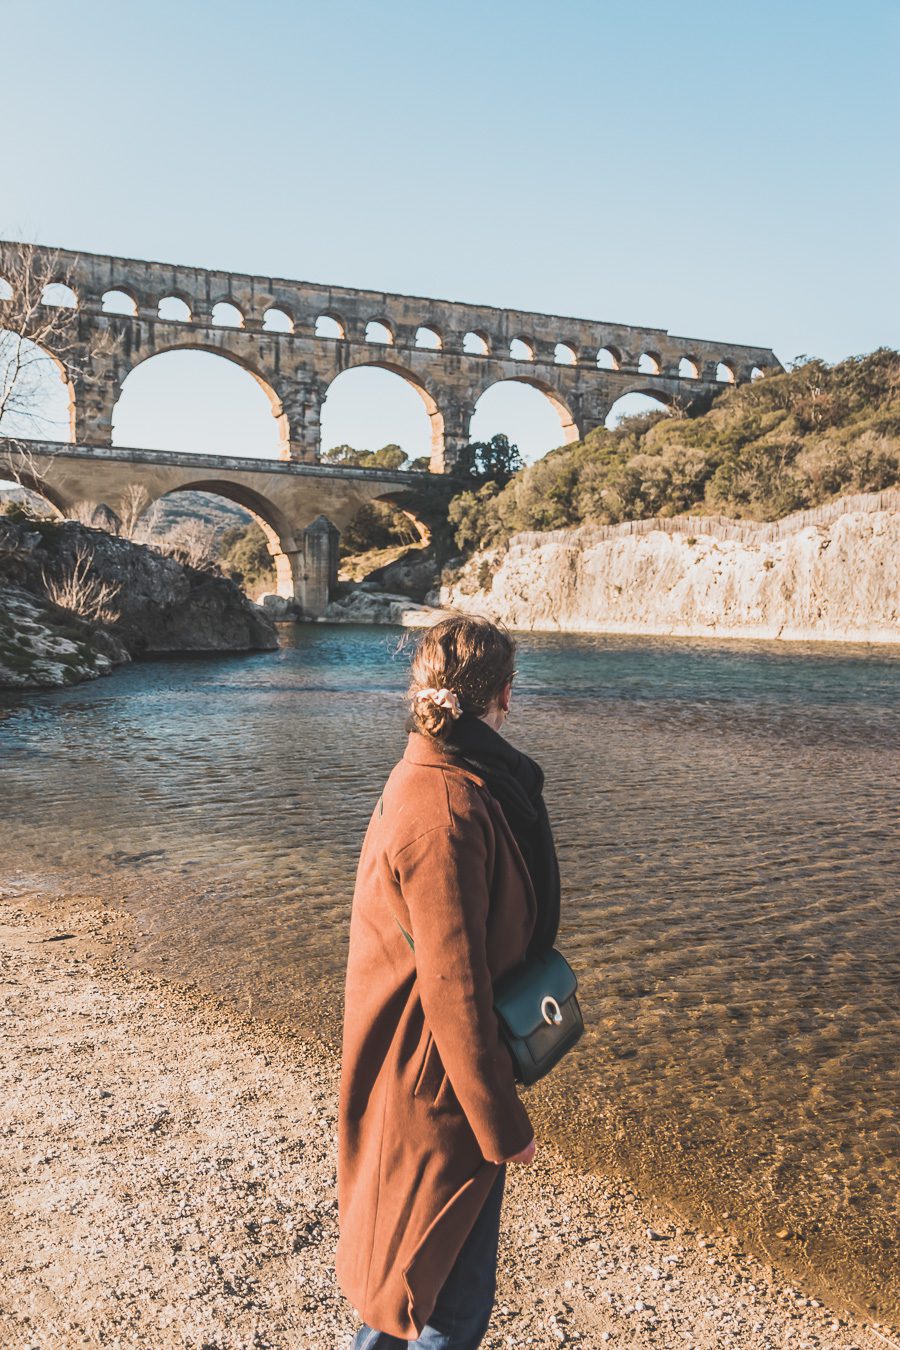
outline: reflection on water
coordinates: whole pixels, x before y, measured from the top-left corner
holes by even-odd
[[[569,636],[523,638],[509,736],[543,764],[564,879],[564,912],[559,942],[578,971],[588,1031],[572,1056],[525,1097],[534,1119],[587,1165],[621,1169],[707,1226],[721,1223],[813,1283],[844,1294],[860,1308],[896,1316],[890,1205],[896,1186],[897,943],[900,655],[889,649]],[[337,1040],[354,866],[370,810],[403,745],[405,657],[392,630],[316,627],[297,628],[276,656],[140,664],[92,685],[0,703],[3,807],[0,850],[24,869],[57,869],[130,894],[143,934],[138,962],[199,981]]]

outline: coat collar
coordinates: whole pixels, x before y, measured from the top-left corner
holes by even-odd
[[[403,757],[408,762],[418,765],[445,769],[451,767],[464,774],[482,787],[487,787],[486,780],[469,766],[463,763],[437,741],[416,731],[410,731]]]
[[[445,769],[449,767],[465,775],[478,785],[490,791],[484,778],[442,747],[439,742],[416,731],[410,731],[403,757],[406,762],[423,766]],[[537,915],[537,900],[529,870],[514,834],[499,803],[494,803],[494,815],[506,837],[511,851],[518,864],[533,914]]]

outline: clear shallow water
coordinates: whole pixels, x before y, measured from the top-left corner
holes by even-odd
[[[721,1224],[816,1287],[890,1320],[899,1317],[895,1268],[897,1161],[898,894],[900,890],[900,653],[885,648],[543,635],[522,639],[509,737],[543,763],[564,881],[561,945],[578,971],[588,1033],[571,1057],[525,1097],[535,1121],[586,1166],[620,1170],[706,1227]],[[0,694],[0,857],[36,875],[58,873],[127,895],[141,922],[140,964],[198,982],[338,1039],[349,907],[359,843],[383,780],[403,748],[405,657],[394,630],[315,626],[290,631],[278,655],[138,665],[79,688],[25,697]]]

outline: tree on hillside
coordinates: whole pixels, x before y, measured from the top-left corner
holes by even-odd
[[[372,467],[378,467],[386,469],[398,469],[406,464],[407,456],[400,446],[394,443],[389,443],[373,453],[370,463]]]
[[[798,358],[787,371],[770,373],[763,379],[723,389],[708,412],[693,408],[677,419],[658,412],[623,419],[615,428],[596,427],[582,441],[559,447],[499,485],[490,481],[453,497],[447,514],[460,549],[495,546],[521,530],[545,530],[696,512],[773,520],[797,509],[816,506],[842,493],[880,491],[900,483],[900,353],[881,347],[868,355],[850,357],[834,365],[806,357]]]
[[[469,449],[471,455],[470,472],[480,483],[493,482],[502,487],[525,465],[517,445],[510,442],[506,434],[498,432],[488,441],[471,442]]]
[[[264,532],[254,521],[247,524],[228,527],[222,532],[218,546],[218,563],[224,573],[247,590],[274,589],[276,582],[275,570]]]
[[[398,469],[406,466],[407,456],[400,446],[394,443],[390,443],[377,450],[358,449],[346,444],[342,444],[323,452],[321,458],[324,463],[337,464],[353,467],[393,469]]]
[[[79,334],[77,309],[65,302],[64,291],[72,291],[72,276],[57,254],[48,254],[29,243],[0,245],[0,436],[6,437],[7,467],[3,471],[25,487],[39,486],[43,478],[29,442],[35,438],[59,439],[59,428],[48,418],[43,399],[48,375],[61,378],[71,395],[76,384],[83,389],[101,377],[94,374],[94,357],[113,353],[120,342],[108,329],[83,342]]]

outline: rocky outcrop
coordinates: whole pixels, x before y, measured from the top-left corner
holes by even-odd
[[[691,518],[631,522],[623,526],[516,535],[505,548],[477,554],[431,597],[446,607],[489,615],[515,629],[810,640],[900,641],[900,491],[853,497],[770,524]]]
[[[424,547],[407,549],[402,556],[392,562],[370,572],[366,580],[375,583],[386,591],[404,595],[419,603],[423,602],[426,595],[437,583],[440,571],[437,548],[433,542]]]
[[[130,660],[128,652],[118,640],[102,628],[85,622],[43,598],[17,586],[0,586],[0,688],[36,689],[64,686],[110,673],[114,666]]]
[[[272,622],[299,622],[303,617],[302,608],[296,601],[273,592],[261,594],[257,602]]]
[[[279,645],[273,623],[234,583],[212,570],[197,569],[140,544],[73,522],[0,519],[0,631],[4,635],[0,661],[0,684],[24,687],[66,683],[104,673],[118,660],[164,653],[269,650]],[[55,606],[47,592],[48,581],[65,582],[80,567],[88,582],[106,587],[109,598],[103,613],[91,621],[77,618],[77,610]],[[66,649],[66,642],[78,645],[78,653]],[[29,661],[29,648],[41,659]]]
[[[391,624],[409,627],[426,627],[445,616],[440,609],[416,603],[406,595],[376,591],[364,585],[352,590],[346,595],[329,603],[320,621],[365,624]]]

